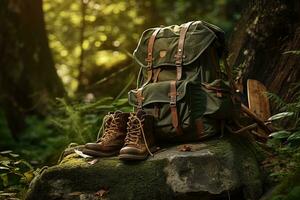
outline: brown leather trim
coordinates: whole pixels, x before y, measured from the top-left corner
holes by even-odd
[[[144,98],[142,95],[142,88],[141,88],[137,90],[136,96],[138,104],[138,106],[137,106],[139,109],[143,107],[142,106]]]
[[[151,81],[153,73],[152,71],[153,59],[153,50],[154,44],[156,37],[160,30],[160,28],[157,28],[152,34],[150,38],[149,39],[147,50],[147,59],[146,57],[147,65],[147,69],[148,71],[147,76],[147,80],[144,85],[146,85]]]
[[[199,139],[203,137],[204,135],[204,125],[202,119],[196,119],[195,122],[196,131],[198,138]]]
[[[172,120],[172,124],[173,126],[176,130],[177,135],[182,135],[183,133],[179,123],[179,120],[176,103],[177,98],[176,81],[171,81],[170,84],[170,94],[169,92],[170,98],[170,105]]]
[[[161,72],[161,68],[158,68],[154,70],[153,83],[154,81],[154,83],[158,81],[159,73]]]
[[[182,76],[182,66],[177,66],[176,68],[177,76],[177,80],[180,80]]]
[[[182,76],[182,65],[184,54],[184,45],[186,34],[190,26],[193,22],[190,22],[183,24],[181,29],[180,32],[179,38],[178,45],[177,53],[175,57],[176,57],[176,63],[177,76],[177,80],[180,80]]]

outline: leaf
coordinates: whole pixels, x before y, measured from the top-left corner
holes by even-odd
[[[73,192],[68,194],[70,196],[79,196],[83,193],[81,192]]]
[[[2,173],[4,174],[0,174],[1,180],[2,178],[3,186],[6,187],[7,187],[9,183],[8,181],[8,177],[7,173]]]
[[[83,153],[83,152],[76,149],[74,149],[74,152],[81,157],[86,158],[92,158],[92,156],[87,155]]]
[[[94,160],[87,162],[91,165],[97,164],[96,163],[100,160],[98,159],[92,159]]]
[[[9,164],[10,166],[10,161],[8,160],[2,160],[1,162],[0,160],[0,164],[3,166],[10,167]]]
[[[19,160],[17,161],[16,162],[15,160],[14,165],[17,165],[21,163],[23,161]]]
[[[20,160],[20,162],[27,166],[32,172],[34,169],[32,165],[26,161],[24,160]]]
[[[20,156],[18,154],[10,153],[8,154],[13,157],[15,158]]]
[[[189,152],[192,151],[192,150],[191,146],[187,145],[183,145],[179,147],[179,151],[185,152]]]
[[[95,193],[95,196],[102,197],[104,197],[108,194],[109,190],[108,188],[103,188],[101,189]]]
[[[276,139],[284,139],[289,137],[291,133],[291,132],[283,130],[275,132],[274,132],[268,136]]]
[[[0,192],[0,196],[15,196],[17,194],[15,193],[1,192]]]
[[[291,51],[287,51],[282,54],[291,54],[300,55],[300,51],[298,50],[295,50]]]
[[[112,104],[115,106],[120,106],[128,103],[128,99],[126,98],[121,98],[123,99],[119,99]]]
[[[8,154],[13,152],[10,150],[6,150],[8,151],[1,151],[0,154]]]
[[[9,168],[8,167],[4,167],[0,166],[0,170],[9,170]]]
[[[294,113],[292,112],[281,112],[283,113],[279,113],[270,117],[268,120],[269,121],[273,121],[287,117],[294,115]]]
[[[24,175],[25,178],[27,183],[30,183],[31,181],[34,177],[33,171],[27,171],[29,172],[25,172]]]
[[[291,135],[288,137],[287,141],[300,140],[300,131],[296,131],[298,132],[295,132]]]

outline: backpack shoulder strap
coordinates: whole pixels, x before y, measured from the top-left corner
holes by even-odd
[[[153,52],[154,44],[156,37],[160,30],[160,28],[157,28],[152,34],[149,39],[147,50],[147,59],[146,57],[147,65],[147,80],[144,85],[144,86],[148,84],[151,80],[153,75]]]
[[[180,80],[182,75],[182,67],[184,52],[184,46],[186,34],[190,26],[193,22],[193,21],[186,23],[182,25],[182,28],[181,28],[179,37],[178,46],[176,57],[176,64],[177,76],[177,80]]]

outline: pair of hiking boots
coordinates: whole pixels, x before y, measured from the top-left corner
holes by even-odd
[[[124,160],[143,160],[147,158],[156,149],[154,145],[153,126],[153,116],[147,114],[142,110],[138,110],[137,112],[131,113],[126,113],[119,111],[106,115],[104,119],[104,131],[102,137],[95,143],[87,143],[83,149],[83,153],[89,155],[97,157],[106,157],[119,155],[119,159]]]

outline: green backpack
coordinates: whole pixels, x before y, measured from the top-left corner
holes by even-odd
[[[240,103],[233,98],[234,94],[233,90],[229,83],[223,80],[221,71],[219,61],[224,51],[224,32],[218,27],[202,21],[196,21],[183,24],[181,26],[175,25],[162,28],[152,28],[145,31],[142,35],[134,54],[135,61],[140,65],[140,70],[137,83],[137,89],[130,91],[128,95],[129,103],[137,109],[143,109],[154,116],[155,120],[155,136],[161,140],[178,140],[182,141],[202,139],[215,134],[220,130],[220,120],[226,120],[234,118]]]

